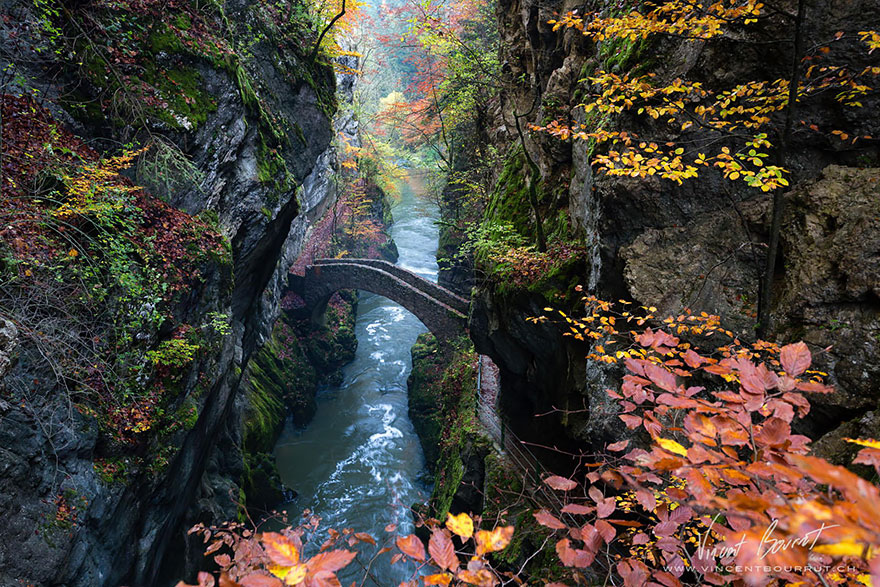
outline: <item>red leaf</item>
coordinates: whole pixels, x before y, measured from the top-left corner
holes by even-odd
[[[758,432],[754,435],[756,441],[765,445],[773,447],[780,447],[788,440],[791,435],[791,429],[788,423],[780,418],[772,417],[765,421]]]
[[[567,526],[544,508],[533,514],[538,523],[548,528],[556,530],[561,529],[565,529]]]
[[[604,520],[597,520],[595,524],[596,530],[606,543],[610,543],[616,535],[616,529],[608,522]]]
[[[584,550],[571,548],[571,544],[569,539],[563,539],[556,543],[556,551],[560,560],[565,566],[581,568],[585,568],[592,564],[595,555]]]
[[[792,377],[796,377],[804,372],[811,365],[811,354],[806,344],[802,341],[782,347],[780,353],[780,361],[787,374]]]
[[[693,368],[697,368],[701,366],[706,360],[690,348],[681,357],[686,361],[687,365]]]
[[[593,512],[595,508],[578,504],[570,504],[565,505],[562,509],[563,513],[578,515],[585,515]]]
[[[396,543],[399,549],[405,554],[414,559],[422,562],[426,561],[426,555],[424,546],[420,540],[414,535],[412,534],[405,537],[399,537],[396,539]]]
[[[629,440],[623,440],[618,442],[611,444],[607,446],[607,450],[614,452],[618,452],[623,450],[629,445]]]
[[[647,363],[644,367],[645,373],[652,381],[655,384],[662,389],[672,392],[676,390],[676,383],[675,376],[667,370],[652,363]]]
[[[545,479],[544,482],[545,483],[552,488],[557,490],[568,491],[577,488],[577,483],[569,479],[562,477],[553,475]]]
[[[634,429],[642,424],[642,418],[635,416],[627,414],[623,414],[618,417],[624,422],[628,429]]]
[[[240,584],[243,587],[283,587],[283,583],[275,577],[261,574],[251,574],[241,579]]]
[[[597,516],[600,518],[604,518],[610,515],[615,511],[616,507],[616,501],[614,497],[609,497],[597,503]]]
[[[649,512],[653,512],[657,504],[656,499],[654,495],[651,491],[645,489],[641,489],[636,492],[636,498],[639,504],[645,509]]]

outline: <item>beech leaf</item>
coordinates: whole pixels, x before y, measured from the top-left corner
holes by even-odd
[[[409,557],[422,562],[426,562],[426,555],[424,546],[417,536],[411,534],[405,537],[398,537],[396,540],[396,544],[401,551]]]

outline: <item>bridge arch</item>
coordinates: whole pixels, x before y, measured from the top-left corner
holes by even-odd
[[[332,294],[341,289],[361,289],[383,296],[399,304],[414,314],[435,336],[440,342],[449,341],[465,331],[467,321],[468,301],[444,288],[400,267],[385,261],[370,259],[319,259],[306,268],[303,283],[303,299],[314,316],[321,316]]]

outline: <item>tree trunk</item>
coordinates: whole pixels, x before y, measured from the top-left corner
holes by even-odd
[[[772,328],[771,306],[782,219],[784,212],[784,194],[782,189],[778,188],[773,191],[773,200],[770,233],[764,275],[759,289],[758,312],[756,331],[759,338],[765,338]],[[794,43],[789,84],[789,93],[785,121],[779,148],[778,158],[780,167],[785,167],[791,138],[794,118],[796,114],[798,94],[801,76],[801,60],[803,52],[803,24],[806,8],[806,0],[798,0],[798,5],[795,23]]]

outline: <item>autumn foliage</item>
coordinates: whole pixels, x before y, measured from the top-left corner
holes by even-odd
[[[839,31],[831,38],[821,40],[801,57],[798,71],[785,78],[742,80],[725,87],[711,88],[701,82],[682,78],[664,79],[655,74],[617,73],[600,69],[586,79],[590,99],[576,106],[587,115],[587,124],[572,124],[560,119],[531,127],[562,139],[588,140],[600,147],[593,161],[599,171],[610,175],[641,178],[655,176],[680,183],[715,167],[727,180],[740,181],[766,192],[789,185],[785,163],[777,161],[774,153],[788,139],[789,130],[782,130],[784,114],[797,103],[831,101],[848,108],[861,107],[866,96],[876,95],[876,78],[880,73],[877,65],[861,65],[842,56],[852,56],[851,46],[860,44],[865,55],[876,49],[876,31]],[[596,42],[619,40],[633,44],[657,37],[672,37],[688,41],[707,41],[774,16],[774,10],[754,0],[697,4],[674,0],[643,6],[616,16],[571,12],[549,22],[557,29],[575,29]],[[845,129],[821,128],[808,120],[799,120],[802,131],[823,132],[831,142],[842,141],[848,145],[874,138]],[[615,126],[614,119],[620,115],[636,116],[646,122],[644,134]]]
[[[628,587],[738,584],[869,585],[880,580],[880,489],[864,478],[809,453],[810,440],[791,428],[810,412],[809,394],[831,393],[806,344],[744,343],[722,327],[717,316],[688,313],[658,321],[654,309],[587,298],[588,315],[577,318],[553,310],[571,337],[592,342],[591,359],[624,368],[620,387],[606,391],[619,407],[618,417],[631,434],[604,447],[603,453],[571,476],[550,475],[543,482],[560,496],[561,510],[550,504],[533,512],[535,521],[551,533],[550,544],[560,564],[555,586],[611,581]],[[492,585],[529,581],[523,570],[493,564],[491,553],[505,549],[515,534],[512,525],[477,530],[479,517],[450,514],[444,524],[428,519],[418,535],[392,536],[371,557],[390,555],[393,563],[410,560],[419,568],[407,585]],[[350,549],[365,543],[379,547],[373,538],[350,530],[329,532],[316,560],[302,557],[302,527],[282,534],[221,531],[212,535],[201,526],[211,553],[228,546],[233,553],[214,556],[223,573],[220,585],[335,585],[330,573],[358,559]],[[862,448],[854,463],[874,466],[880,473],[880,441],[849,440]],[[308,532],[317,530],[318,520],[307,519]]]
[[[219,582],[220,587],[281,587],[285,585],[302,585],[306,587],[328,587],[341,585],[337,573],[350,565],[359,554],[358,547],[366,545],[378,548],[366,562],[360,561],[363,578],[371,577],[370,568],[377,557],[388,556],[392,565],[407,561],[411,562],[412,576],[407,585],[447,585],[454,583],[491,586],[498,584],[498,575],[486,557],[507,547],[515,530],[511,525],[480,530],[468,514],[448,515],[445,525],[434,519],[425,522],[426,542],[414,534],[400,535],[393,523],[385,528],[386,536],[380,549],[374,536],[347,529],[340,532],[333,529],[326,530],[327,538],[318,546],[309,542],[317,540],[320,519],[306,512],[301,526],[277,532],[256,533],[236,524],[220,528],[195,527],[189,532],[201,534],[209,545],[206,550],[220,569]],[[214,587],[215,577],[203,571],[199,576],[198,587]],[[471,555],[465,564],[458,557],[465,552]],[[177,587],[192,587],[181,581]]]
[[[620,405],[620,418],[634,436],[605,447],[612,456],[572,480],[553,476],[545,482],[566,494],[568,519],[561,520],[544,511],[536,514],[539,523],[561,534],[556,549],[565,566],[619,575],[625,585],[738,584],[869,584],[880,579],[880,560],[875,553],[880,540],[880,489],[852,472],[809,454],[809,439],[792,431],[792,424],[810,412],[809,394],[832,392],[821,380],[825,373],[810,369],[813,355],[803,342],[782,346],[762,341],[746,345],[722,328],[716,316],[687,314],[662,321],[657,328],[638,328],[654,320],[653,308],[613,310],[613,305],[590,297],[586,301],[592,312],[581,320],[562,315],[570,336],[594,342],[592,359],[625,366],[621,388],[606,391]],[[880,443],[872,440],[852,440],[863,447],[855,462],[880,467]]]

